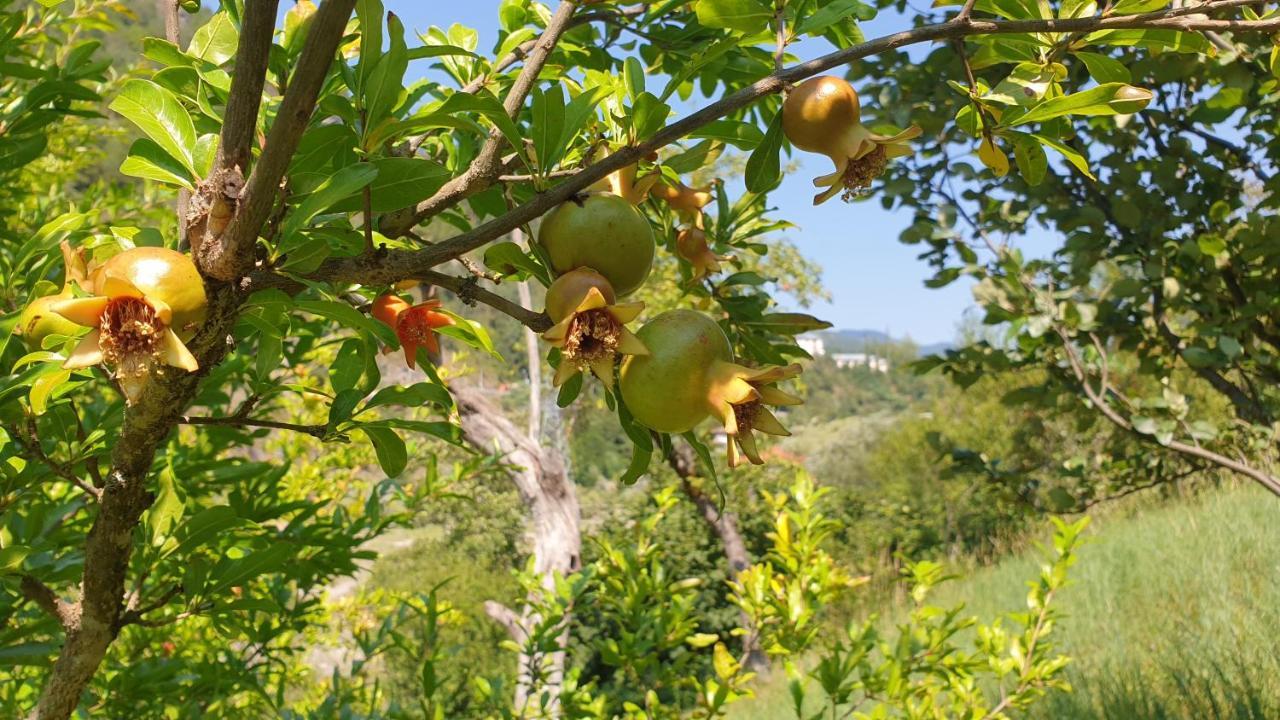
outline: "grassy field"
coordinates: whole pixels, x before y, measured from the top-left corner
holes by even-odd
[[[1095,519],[1089,543],[1081,552],[1072,587],[1063,592],[1060,605],[1067,616],[1055,630],[1055,644],[1074,659],[1067,676],[1076,691],[1047,698],[1028,717],[1058,720],[1102,718],[1108,720],[1257,720],[1280,717],[1280,501],[1251,487],[1207,493],[1197,498],[1139,512],[1108,512]],[[1029,553],[974,572],[940,592],[935,600],[942,606],[964,601],[970,613],[987,620],[1005,610],[1021,606],[1025,593],[1024,580],[1034,577],[1038,554]],[[736,720],[773,720],[791,717],[781,683],[764,688],[758,700],[741,705]]]

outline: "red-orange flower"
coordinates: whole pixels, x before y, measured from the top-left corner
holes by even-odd
[[[441,301],[433,299],[411,306],[396,295],[383,295],[376,299],[371,310],[374,317],[394,329],[404,351],[406,362],[409,368],[416,368],[416,353],[419,347],[426,349],[429,355],[438,355],[439,349],[436,328],[455,325],[455,321],[449,316],[436,310],[441,307]]]

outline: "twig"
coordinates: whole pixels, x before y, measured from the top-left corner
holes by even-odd
[[[179,424],[194,425],[233,426],[289,430],[307,434],[322,440],[328,435],[328,426],[321,424],[309,425],[267,420],[244,418],[233,416],[218,417],[198,416],[184,416],[179,419]]]
[[[76,486],[96,501],[101,501],[101,490],[86,483],[68,466],[49,456],[44,450],[39,439],[34,416],[26,416],[25,425],[18,427],[6,426],[7,434],[21,447],[25,454],[34,458],[48,467],[60,478]]]
[[[176,584],[171,587],[157,599],[148,604],[127,612],[122,615],[120,622],[122,626],[130,624],[140,624],[143,620],[145,615],[165,606],[175,597],[183,593],[185,588],[180,584]]]
[[[479,287],[476,278],[460,278],[433,271],[428,271],[415,276],[422,281],[449,290],[465,302],[479,302],[494,308],[518,321],[535,332],[544,332],[552,327],[553,323],[546,314],[533,311],[492,292]]]
[[[180,48],[180,13],[179,0],[157,0],[160,11],[164,19],[165,33],[166,40],[175,46]],[[177,195],[176,208],[179,237],[185,240],[185,230],[191,197],[190,191],[184,188],[180,188]]]
[[[774,73],[782,72],[784,66],[785,52],[787,44],[785,16],[785,0],[775,0],[775,10],[773,20],[775,27]]]
[[[496,273],[490,272],[485,270],[478,264],[468,256],[460,256],[457,260],[472,276],[492,282],[496,283],[501,280],[501,276]]]
[[[318,97],[355,4],[357,0],[325,0],[314,17],[307,40],[262,152],[247,182],[237,211],[220,240],[218,252],[206,259],[202,269],[212,277],[229,282],[237,279],[253,264],[253,244],[272,210],[282,178],[300,142],[302,134],[310,120]],[[276,0],[248,3],[248,8],[274,6]]]

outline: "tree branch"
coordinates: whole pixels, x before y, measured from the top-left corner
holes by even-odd
[[[232,416],[219,417],[197,416],[184,416],[178,421],[182,424],[196,426],[235,426],[244,427],[288,430],[307,434],[322,440],[329,435],[327,425],[319,424],[313,425],[247,418]]]
[[[314,17],[307,41],[267,138],[266,145],[247,183],[239,206],[213,252],[205,252],[200,266],[207,275],[226,282],[237,280],[252,266],[254,246],[258,235],[271,212],[281,181],[308,124],[356,0],[325,0]],[[253,7],[261,3],[253,2],[247,5]]]
[[[695,130],[747,106],[764,96],[780,92],[785,86],[868,56],[911,45],[974,35],[1062,32],[1066,33],[1126,29],[1168,29],[1186,32],[1213,30],[1259,33],[1280,32],[1280,17],[1257,21],[1212,19],[1185,16],[1256,4],[1256,0],[1222,0],[1193,8],[1172,9],[1139,15],[1037,20],[994,20],[972,19],[962,24],[950,22],[927,25],[888,35],[840,50],[770,75],[663,128],[646,141],[620,149],[504,215],[423,250],[389,250],[380,255],[330,259],[308,278],[323,281],[382,285],[418,276],[435,266],[484,245],[537,218],[609,174],[679,140]]]
[[[165,37],[167,41],[180,48],[180,9],[178,0],[156,0],[161,14],[164,20],[165,32]],[[191,197],[190,191],[181,187],[178,191],[176,206],[178,231],[180,239],[185,239],[187,219]]]
[[[518,321],[534,332],[544,332],[550,329],[553,323],[545,313],[533,311],[492,292],[479,287],[477,277],[461,278],[433,271],[427,271],[416,276],[419,280],[451,291],[467,304],[479,302],[494,308]]]
[[[78,619],[79,610],[76,605],[64,602],[53,590],[32,575],[23,574],[20,581],[20,590],[25,597],[33,602],[44,611],[59,622],[64,629],[71,628]]]
[[[500,153],[506,144],[505,138],[495,128],[489,135],[479,153],[464,172],[451,180],[410,212],[389,215],[382,224],[382,231],[385,235],[399,237],[424,220],[435,215],[462,200],[491,186],[499,174],[501,163]],[[516,118],[561,36],[570,26],[578,4],[577,0],[562,0],[554,15],[528,55],[524,66],[506,95],[504,107],[509,117]]]

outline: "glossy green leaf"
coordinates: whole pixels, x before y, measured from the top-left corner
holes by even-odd
[[[128,176],[152,180],[165,184],[172,185],[194,190],[194,172],[155,143],[148,138],[139,138],[134,142],[120,168],[121,173]]]
[[[204,25],[195,31],[187,49],[187,54],[219,66],[234,56],[238,43],[239,33],[227,12],[218,12]]]
[[[768,29],[773,16],[771,8],[758,0],[697,0],[696,13],[699,23],[707,27],[732,29],[740,32],[751,33]]]
[[[434,194],[450,177],[449,171],[434,161],[423,158],[388,157],[378,159],[370,163],[376,170],[376,175],[369,185],[371,206],[374,213],[385,213],[411,207]],[[363,192],[357,192],[327,207],[325,212],[356,212],[363,208]]]
[[[765,193],[781,180],[781,168],[779,155],[781,151],[783,136],[780,110],[772,120],[762,140],[749,157],[746,165],[744,179],[747,190],[754,193]]]
[[[185,168],[194,175],[195,169],[192,153],[196,140],[196,134],[191,118],[173,93],[148,80],[132,79],[124,84],[109,108],[130,120],[167,154],[180,161]]]
[[[1039,104],[1013,122],[1014,126],[1070,115],[1085,116],[1099,116],[1135,113],[1145,108],[1154,95],[1150,91],[1122,83],[1107,83],[1084,91],[1051,99]]]
[[[291,212],[286,220],[282,229],[282,235],[287,238],[311,222],[314,217],[335,204],[340,200],[349,196],[370,184],[378,174],[376,165],[369,163],[358,163],[339,170],[305,198],[300,205]]]
[[[1099,53],[1079,51],[1072,54],[1085,64],[1091,78],[1100,84],[1111,83],[1127,83],[1131,81],[1131,74],[1129,70],[1123,63],[1110,57]]]
[[[380,466],[389,479],[397,477],[404,471],[407,464],[407,449],[404,441],[394,430],[385,427],[367,426],[362,426],[358,429],[367,436],[373,445]]]

